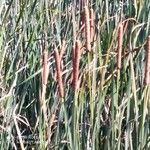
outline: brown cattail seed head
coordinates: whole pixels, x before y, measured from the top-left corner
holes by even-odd
[[[78,85],[79,71],[80,56],[81,51],[80,53],[81,45],[81,44],[79,40],[77,40],[75,44],[75,49],[73,53],[74,57],[73,55],[73,87],[75,90],[76,91],[77,90],[79,85]]]
[[[90,40],[91,42],[90,35],[90,20],[89,13],[89,9],[86,5],[85,8],[85,29],[86,43],[86,49],[90,51],[91,49]]]
[[[123,25],[121,24],[119,25],[118,34],[118,43],[117,56],[117,68],[120,69],[121,67],[121,62],[122,52],[123,38]]]
[[[145,77],[144,81],[145,85],[146,85],[150,84],[150,36],[148,36],[147,43],[146,55],[146,59],[145,70]]]

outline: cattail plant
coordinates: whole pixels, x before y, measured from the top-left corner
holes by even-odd
[[[146,55],[146,59],[145,70],[145,76],[144,81],[145,85],[146,85],[150,84],[150,36],[148,36],[147,43]]]
[[[86,5],[84,9],[85,21],[85,29],[86,43],[86,49],[90,51],[91,50],[91,46],[90,43],[91,45],[90,31],[90,22],[89,9]]]
[[[118,33],[118,43],[117,56],[117,69],[121,69],[121,64],[122,52],[123,38],[123,27],[122,22],[119,26]]]
[[[59,93],[60,97],[64,97],[64,89],[62,77],[61,61],[60,55],[57,49],[56,49],[54,53],[55,62],[56,66],[56,72],[57,80],[59,91]]]
[[[75,47],[73,47],[73,55],[72,59],[73,63],[73,79],[72,84],[75,91],[77,91],[79,86],[78,83],[79,85],[78,79],[79,81],[79,67],[80,59],[81,51],[80,53],[81,45],[81,44],[79,40],[77,40],[75,44]]]
[[[47,124],[47,109],[45,99],[47,84],[49,71],[48,66],[48,51],[44,51],[43,53],[42,66],[42,92],[41,105],[44,116],[44,118]]]

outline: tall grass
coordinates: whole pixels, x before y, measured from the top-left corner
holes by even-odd
[[[66,149],[79,150],[90,149],[94,150],[105,149],[109,150],[122,149],[150,149],[150,98],[149,75],[149,57],[150,13],[149,11],[150,7],[149,0],[129,0],[125,1],[113,0],[70,1],[62,0],[51,1],[45,0],[41,1],[3,0],[0,6],[0,149],[60,149]]]

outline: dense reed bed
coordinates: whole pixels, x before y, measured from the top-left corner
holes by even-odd
[[[123,149],[140,150],[150,150],[150,49],[150,5],[149,0],[128,0],[124,1],[114,0],[87,0],[75,1],[57,0],[53,1],[43,0],[44,1],[2,0],[0,7],[0,149],[30,149],[41,150],[46,149],[71,150],[119,150]]]

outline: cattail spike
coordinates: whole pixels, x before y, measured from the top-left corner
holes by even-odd
[[[148,36],[147,43],[146,55],[146,59],[145,72],[145,77],[144,81],[145,85],[146,85],[150,84],[150,36]]]
[[[117,68],[120,69],[121,69],[121,64],[122,52],[123,38],[123,25],[121,24],[119,25],[118,34],[118,43],[117,56]]]
[[[75,49],[73,53],[74,57],[73,55],[73,87],[75,90],[76,91],[77,91],[79,84],[78,86],[79,73],[79,69],[80,57],[81,51],[80,53],[81,45],[81,44],[79,40],[77,40],[75,45]]]

